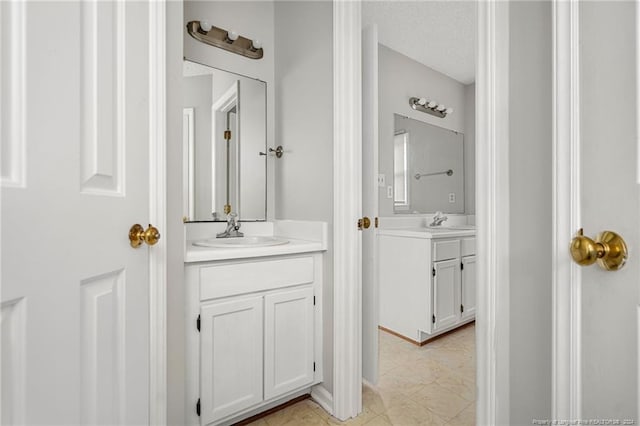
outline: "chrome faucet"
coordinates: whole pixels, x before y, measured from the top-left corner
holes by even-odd
[[[243,237],[245,235],[243,233],[239,232],[240,224],[237,219],[237,213],[229,213],[227,217],[227,226],[225,231],[216,235],[217,238]]]
[[[445,221],[449,218],[448,217],[444,215],[441,211],[437,211],[435,215],[432,222],[428,225],[431,226],[439,226]]]

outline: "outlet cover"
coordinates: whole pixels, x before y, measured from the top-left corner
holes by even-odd
[[[449,203],[455,203],[456,198],[456,194],[454,193],[449,193]]]
[[[388,199],[392,199],[393,197],[393,187],[391,186],[387,186],[387,197]]]
[[[385,187],[386,185],[386,178],[385,174],[378,174],[378,183],[379,187]]]

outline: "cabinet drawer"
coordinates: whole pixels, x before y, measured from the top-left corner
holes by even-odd
[[[472,238],[466,238],[461,240],[461,256],[466,256],[475,255],[476,253],[476,248],[475,250],[476,242],[476,238],[474,237]]]
[[[433,243],[433,261],[438,261],[456,258],[460,255],[460,240],[450,240],[448,241],[439,241]]]
[[[314,261],[312,256],[304,257],[248,262],[216,265],[201,267],[199,272],[200,290],[200,300],[205,300],[280,288],[297,285],[313,283],[314,279]]]

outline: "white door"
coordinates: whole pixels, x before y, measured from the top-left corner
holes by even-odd
[[[627,264],[619,271],[606,271],[596,265],[580,268],[581,279],[573,295],[578,302],[579,327],[579,352],[571,357],[573,367],[579,369],[580,387],[577,391],[579,418],[586,419],[607,418],[638,421],[638,340],[640,265],[640,222],[639,218],[640,206],[639,132],[638,83],[638,2],[582,1],[577,6],[579,48],[572,53],[578,53],[578,86],[571,100],[579,100],[576,122],[580,126],[577,140],[579,156],[571,175],[580,185],[572,195],[577,202],[576,227],[583,227],[585,235],[593,238],[602,231],[609,230],[619,233],[626,241],[631,253]]]
[[[244,297],[206,304],[201,307],[200,354],[200,406],[201,424],[206,425],[259,403],[263,400],[263,296]]]
[[[0,2],[1,36],[2,256],[2,346],[2,424],[48,425],[95,424],[132,425],[148,424],[150,404],[149,279],[149,251],[160,248],[143,245],[136,250],[129,245],[128,232],[134,223],[149,224],[150,85],[149,6],[146,2]]]
[[[460,277],[460,266],[459,259],[453,259],[447,261],[435,262],[433,269],[433,291],[432,295],[433,307],[433,331],[440,330],[454,324],[458,321],[460,311],[459,307]]]
[[[372,384],[376,384],[378,379],[378,336],[379,314],[379,296],[377,258],[377,241],[376,234],[378,210],[378,183],[377,179],[378,167],[378,46],[377,27],[369,26],[362,32],[362,120],[363,126],[362,149],[362,185],[362,210],[364,215],[371,218],[374,226],[364,230],[362,238],[362,366],[364,379]]]
[[[315,365],[314,354],[314,303],[313,286],[291,290],[279,291],[265,296],[265,310],[264,363],[265,367],[264,376],[265,401],[311,383],[314,378]]]

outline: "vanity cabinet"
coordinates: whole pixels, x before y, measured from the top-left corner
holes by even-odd
[[[189,326],[187,344],[187,374],[188,380],[187,405],[195,408],[188,414],[187,425],[208,425],[231,424],[244,415],[251,415],[301,393],[308,393],[310,387],[322,381],[321,359],[322,355],[322,312],[321,308],[322,256],[318,253],[311,254],[189,264],[186,270],[188,316],[195,319],[196,327]]]
[[[476,295],[475,276],[475,235],[471,232],[449,236],[444,233],[434,235],[424,231],[381,230],[378,235],[379,262],[380,312],[380,327],[401,336],[416,343],[422,343],[437,335],[474,320]]]

